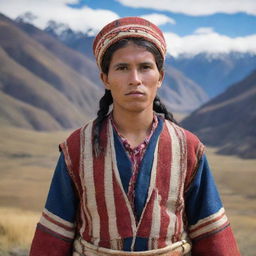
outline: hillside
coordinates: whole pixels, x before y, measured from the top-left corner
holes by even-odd
[[[256,123],[256,70],[250,74],[250,75],[240,82],[233,85],[222,94],[218,96],[194,112],[182,122],[182,125],[188,129],[196,133],[202,140],[206,144],[220,147],[219,153],[228,154],[234,154],[246,158],[256,158],[256,131],[255,127]]]
[[[31,129],[35,129],[40,131],[43,130],[56,130],[61,129],[60,124],[50,115],[46,112],[14,98],[4,93],[0,92],[0,99],[1,103],[0,112],[0,124],[10,125],[22,128]]]
[[[198,86],[197,84],[187,77],[181,72],[169,65],[166,65],[165,70],[165,78],[163,84],[159,90],[159,94],[161,98],[165,103],[168,108],[172,111],[176,113],[189,113],[193,110],[197,108],[207,101],[209,98],[203,89]]]
[[[69,47],[62,43],[55,37],[50,33],[50,35],[44,31],[41,30],[30,24],[21,22],[16,23],[17,26],[28,34],[32,38],[45,47],[45,48],[71,68],[75,70],[81,75],[93,82],[100,87],[102,87],[102,84],[99,78],[98,72],[98,68],[95,61],[92,57],[86,57],[86,55],[75,50]],[[86,39],[84,37],[80,39],[83,46],[86,47]],[[92,44],[90,49],[88,46],[84,51],[87,50],[87,52],[92,52]]]
[[[95,114],[97,106],[97,100],[100,96],[100,90],[88,79],[80,74],[54,55],[41,44],[34,40],[29,35],[18,28],[14,22],[3,16],[0,16],[0,34],[3,35],[0,39],[0,56],[1,60],[0,75],[1,91],[9,96],[46,112],[57,122],[59,127],[66,128],[76,127]],[[23,118],[27,119],[25,113]],[[42,115],[41,122],[44,122]],[[35,130],[36,126],[32,125]]]

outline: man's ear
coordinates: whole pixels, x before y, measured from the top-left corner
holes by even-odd
[[[109,89],[108,76],[108,75],[102,72],[100,73],[100,77],[102,81],[103,82],[106,89]]]
[[[164,76],[165,74],[163,70],[158,73],[160,73],[158,83],[158,88],[160,88],[164,79]]]

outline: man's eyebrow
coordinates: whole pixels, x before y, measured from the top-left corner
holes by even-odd
[[[117,63],[112,66],[115,68],[121,66],[127,66],[130,64],[123,62],[119,63]]]
[[[154,65],[154,63],[150,61],[146,62],[148,61],[140,63],[140,65]]]

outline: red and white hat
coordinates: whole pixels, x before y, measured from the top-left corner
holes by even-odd
[[[108,24],[99,32],[94,41],[93,45],[93,49],[97,64],[100,68],[102,59],[106,51],[111,45],[120,40],[124,38],[134,37],[143,38],[148,41],[152,42],[159,50],[163,57],[165,59],[166,51],[166,43],[162,32],[157,26],[145,19],[137,17],[124,17],[126,18],[121,18],[112,22]]]

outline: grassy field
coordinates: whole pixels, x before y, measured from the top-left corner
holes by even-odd
[[[71,131],[47,133],[30,131],[7,127],[0,127],[0,205],[0,248],[4,248],[7,250],[14,247],[29,248],[36,224],[39,219],[41,210],[43,209],[53,171],[58,157],[58,144],[66,138]],[[230,156],[223,156],[215,154],[215,149],[209,148],[207,151],[208,159],[223,200],[228,216],[230,220],[241,251],[242,255],[247,256],[251,256],[255,255],[254,249],[256,242],[255,229],[256,231],[256,181],[255,177],[256,169],[256,159],[252,160],[245,160]]]

